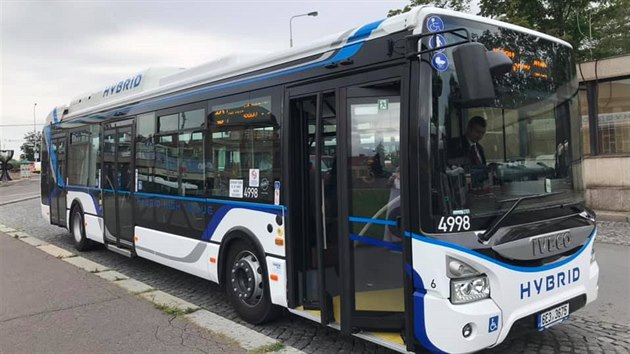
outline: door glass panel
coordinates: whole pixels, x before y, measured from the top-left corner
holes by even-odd
[[[102,181],[101,183],[103,190],[102,198],[103,202],[103,211],[105,223],[105,235],[110,237],[117,234],[117,223],[116,212],[115,191],[118,185],[118,180],[115,163],[116,159],[116,147],[117,139],[115,130],[106,130],[103,135],[103,162]]]
[[[299,153],[303,160],[299,164],[303,170],[301,176],[296,176],[295,181],[302,179],[305,186],[300,199],[303,206],[302,221],[304,225],[300,242],[299,272],[301,280],[300,287],[301,301],[306,309],[322,309],[324,303],[320,297],[322,291],[320,284],[323,278],[326,301],[331,303],[331,298],[339,295],[337,223],[338,219],[337,215],[336,138],[337,125],[336,114],[336,102],[334,93],[324,93],[320,105],[321,117],[317,117],[317,95],[293,100],[291,104],[291,119],[300,122],[300,131],[295,134],[301,136],[294,141],[300,141],[300,148],[294,152]],[[322,248],[318,248],[318,230],[321,230]],[[318,196],[321,200],[321,205],[316,204]],[[320,252],[324,263],[320,264]],[[320,278],[320,271],[324,272],[324,277]],[[317,167],[319,161],[319,180]]]
[[[118,132],[118,149],[117,153],[118,163],[118,181],[117,190],[122,191],[131,191],[133,177],[131,169],[131,149],[132,139],[130,130],[124,130],[120,129]]]
[[[398,226],[400,215],[400,109],[399,84],[384,89],[379,87],[360,88],[365,92],[365,97],[348,98],[349,132],[349,158],[348,169],[350,189],[349,193],[350,201],[349,206],[350,236],[354,253],[355,310],[404,312],[402,272],[402,235]]]

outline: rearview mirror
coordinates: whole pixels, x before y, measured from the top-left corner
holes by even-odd
[[[512,61],[506,54],[499,52],[488,51],[483,44],[476,42],[470,42],[455,47],[453,51],[453,57],[458,79],[462,102],[462,104],[469,107],[485,105],[492,102],[495,97],[495,91],[493,81],[493,77],[499,76],[509,72],[512,67]]]

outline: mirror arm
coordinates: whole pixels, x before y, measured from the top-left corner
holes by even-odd
[[[470,34],[467,28],[463,27],[453,29],[445,30],[428,33],[424,33],[406,36],[405,38],[406,42],[406,52],[405,54],[406,58],[411,59],[416,57],[419,55],[438,50],[442,50],[447,48],[452,47],[472,41]],[[438,47],[419,51],[418,48],[418,41],[423,38],[445,33],[449,33],[453,35],[463,39],[463,40],[443,46]],[[462,32],[464,33],[457,33]]]

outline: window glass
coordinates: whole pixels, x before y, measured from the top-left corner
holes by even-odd
[[[203,196],[204,192],[205,171],[204,156],[204,133],[201,131],[192,131],[188,132],[180,133],[178,138],[179,144],[179,168],[181,179],[180,195],[185,196]]]
[[[137,191],[142,192],[154,193],[159,191],[154,182],[155,166],[155,141],[156,121],[154,113],[138,115],[136,122],[136,137],[135,141],[136,153],[136,169],[138,173],[137,184]]]
[[[598,134],[601,154],[609,154],[630,153],[630,77],[628,79],[600,82],[598,86]]]
[[[395,221],[400,214],[400,98],[392,94],[398,94],[399,87],[397,85],[392,91],[391,96],[384,96],[349,99],[350,129],[350,166],[347,167],[349,171],[351,195],[350,216],[374,219],[384,219]],[[380,224],[372,224],[366,225],[354,222],[352,233],[362,237],[368,237],[391,242],[401,242],[400,234],[395,227],[385,227]]]
[[[465,97],[460,75],[462,68],[451,64],[438,71],[428,62],[421,62],[421,70],[432,98],[425,106],[432,113],[429,124],[430,146],[430,172],[431,187],[432,221],[422,226],[425,232],[451,232],[486,229],[498,215],[505,213],[511,204],[505,201],[532,195],[546,195],[523,203],[513,215],[525,216],[526,209],[582,201],[581,181],[581,147],[577,73],[570,48],[539,37],[486,23],[444,16],[445,27],[463,27],[486,48],[507,54],[514,63],[511,71],[493,78],[495,98],[484,102],[472,102]],[[452,42],[459,40],[455,34],[444,33],[445,41]],[[453,57],[453,48],[446,48],[443,53],[450,61]],[[447,225],[448,220],[456,222]]]
[[[206,164],[208,186],[210,190],[209,194],[214,197],[227,197],[254,201],[273,202],[273,190],[274,182],[279,179],[279,132],[276,119],[272,112],[271,96],[265,96],[233,101],[226,104],[210,105],[208,118],[212,134],[212,141]]]
[[[583,144],[583,151],[585,155],[591,155],[590,143],[589,124],[589,120],[587,92],[586,86],[581,85],[578,92],[579,96],[580,115],[581,121],[581,132]]]
[[[100,137],[101,129],[100,125],[93,125],[89,127],[90,131],[90,139],[89,156],[88,179],[88,186],[94,187],[98,187],[99,185],[101,165],[100,161],[101,159],[101,150]]]
[[[155,142],[155,167],[153,179],[152,181],[157,192],[162,194],[175,195],[179,194],[178,152],[178,147],[177,143],[178,133],[172,133],[167,135],[157,135]]]
[[[90,130],[86,128],[85,130],[75,131],[70,133],[70,140],[68,160],[68,169],[67,174],[68,180],[68,184],[73,185],[84,186],[88,186],[88,181],[90,161],[90,157],[91,135]]]
[[[167,115],[158,117],[158,131],[160,132],[173,131],[178,130],[178,126],[179,114],[170,114],[172,115]]]
[[[179,117],[179,125],[182,130],[202,128],[205,122],[204,109],[198,109],[196,110],[187,111],[181,113]]]

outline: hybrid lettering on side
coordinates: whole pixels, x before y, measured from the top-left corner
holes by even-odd
[[[549,235],[543,235],[536,237],[531,238],[533,256],[539,256],[552,255],[563,251],[569,249],[571,242],[571,235],[570,231],[563,231],[565,232],[556,233]]]
[[[555,274],[525,282],[520,284],[520,299],[529,298],[535,295],[539,295],[545,292],[549,292],[555,289],[563,287],[578,281],[580,277],[580,270],[578,266]]]
[[[142,74],[138,74],[138,75],[122,80],[117,83],[105,88],[103,92],[103,97],[110,96],[116,94],[138,87],[141,83],[143,76]]]

